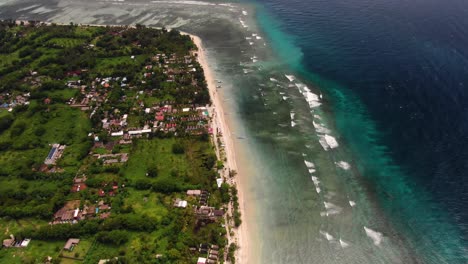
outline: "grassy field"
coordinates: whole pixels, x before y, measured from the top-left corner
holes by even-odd
[[[72,251],[64,250],[62,250],[61,255],[66,258],[73,258],[81,260],[85,257],[88,251],[93,243],[92,241],[84,239],[80,239],[80,242],[74,247]]]
[[[125,198],[125,205],[132,206],[133,210],[138,214],[144,214],[155,218],[161,221],[168,213],[168,209],[164,206],[163,202],[164,200],[164,196],[150,191],[141,191],[130,189],[128,197]]]
[[[4,249],[0,250],[0,259],[1,263],[15,264],[36,263],[43,263],[46,257],[49,256],[53,258],[58,258],[60,250],[64,245],[66,241],[50,241],[46,242],[37,240],[32,240],[27,248],[14,248]]]
[[[82,45],[86,42],[86,39],[73,38],[53,38],[48,41],[47,44],[53,44],[57,45],[61,47],[67,48],[74,47]]]
[[[164,139],[141,140],[136,143],[136,145],[131,153],[130,158],[124,172],[125,177],[132,180],[149,178],[146,175],[147,171],[150,166],[156,165],[159,171],[158,178],[173,178],[174,173],[181,175],[185,175],[189,168],[189,164],[184,155],[174,155],[172,152],[172,146],[177,140],[173,138]]]

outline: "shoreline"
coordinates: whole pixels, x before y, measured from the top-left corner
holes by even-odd
[[[233,243],[237,244],[237,249],[235,253],[235,258],[238,263],[247,263],[250,255],[247,236],[248,232],[246,225],[245,209],[244,205],[244,194],[243,189],[239,181],[239,177],[241,177],[237,164],[236,155],[231,132],[225,119],[224,108],[216,87],[216,81],[210,67],[203,47],[202,40],[198,36],[184,32],[179,33],[190,36],[195,44],[198,48],[198,54],[197,58],[204,71],[205,77],[212,102],[211,112],[213,120],[212,119],[214,138],[214,144],[218,153],[222,152],[216,141],[216,135],[218,130],[221,132],[224,151],[225,151],[227,172],[230,170],[235,170],[238,174],[232,178],[232,185],[236,186],[238,195],[239,205],[239,211],[241,215],[242,224],[237,228],[227,229],[228,233],[227,234],[228,244]],[[229,230],[233,231],[234,235],[230,237]],[[224,178],[230,178],[228,176]]]

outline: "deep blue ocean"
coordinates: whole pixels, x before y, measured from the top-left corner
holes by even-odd
[[[390,1],[378,0],[258,0],[257,19],[280,57],[295,71],[327,94],[337,128],[352,151],[361,174],[375,193],[388,218],[415,243],[423,243],[427,239],[435,245],[442,245],[446,248],[434,254],[448,261],[465,262],[468,233],[468,2],[461,0]]]

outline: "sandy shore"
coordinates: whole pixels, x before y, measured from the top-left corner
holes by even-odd
[[[217,84],[212,71],[207,60],[201,39],[197,36],[186,33],[183,33],[191,36],[194,42],[197,46],[199,50],[198,55],[198,60],[203,68],[209,91],[213,103],[211,111],[213,118],[213,129],[214,133],[219,130],[222,134],[222,141],[225,145],[223,146],[226,156],[226,164],[227,170],[234,170],[239,173],[236,161],[236,155],[233,140],[233,136],[225,119],[223,104],[216,87]],[[234,242],[237,244],[238,248],[236,252],[236,259],[237,263],[248,263],[249,257],[249,249],[247,236],[248,232],[245,222],[245,214],[243,189],[238,178],[243,176],[238,174],[234,177],[233,181],[238,190],[239,208],[243,224],[238,228],[233,228],[234,236],[228,236],[229,243]],[[217,146],[219,149],[221,146]]]

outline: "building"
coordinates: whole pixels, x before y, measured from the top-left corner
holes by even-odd
[[[110,216],[111,212],[106,212],[99,215],[100,220],[101,219],[106,219]]]
[[[54,223],[64,223],[69,222],[74,220],[74,210],[70,210],[65,208],[62,208],[54,214]]]
[[[15,243],[15,239],[13,235],[12,236],[11,234],[9,239],[4,239],[3,242],[2,246],[6,248],[8,248],[13,247]]]
[[[55,224],[70,223],[75,222],[81,220],[83,215],[80,211],[79,209],[80,205],[80,200],[72,200],[74,201],[69,201],[60,209],[54,214],[54,218],[51,224]]]
[[[44,164],[49,165],[55,165],[57,161],[62,155],[66,146],[64,145],[57,144],[53,144],[51,149],[47,157],[44,162]]]
[[[221,210],[215,210],[215,208],[214,207],[204,206],[200,206],[200,207],[195,209],[195,214],[197,218],[197,220],[204,221],[214,221],[219,217],[223,215],[225,213]]]
[[[186,208],[187,206],[187,201],[179,199],[180,198],[177,198],[174,203],[174,206],[180,208]]]
[[[187,190],[187,195],[192,196],[200,196],[202,193],[202,191],[200,190]]]
[[[64,250],[73,251],[73,249],[75,246],[79,244],[80,240],[81,239],[71,238],[65,243],[64,249],[63,247]]]

